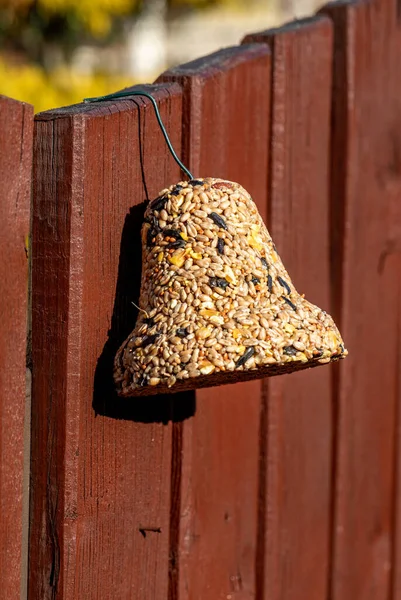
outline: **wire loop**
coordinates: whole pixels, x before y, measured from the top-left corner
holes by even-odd
[[[152,103],[156,116],[159,125],[168,147],[171,154],[176,162],[184,173],[192,180],[193,176],[180,160],[174,150],[160,115],[157,104],[152,95],[147,92],[141,91],[127,91],[123,92],[118,92],[103,96],[89,98],[85,98],[83,102],[88,103],[99,102],[117,99],[118,98],[128,98],[132,96],[143,96],[149,99]]]

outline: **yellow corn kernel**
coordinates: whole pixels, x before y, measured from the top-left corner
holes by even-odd
[[[183,249],[178,249],[168,258],[169,262],[174,265],[180,267],[185,263],[185,250]]]
[[[224,271],[226,281],[235,285],[237,284],[237,281],[234,273],[232,269],[227,264],[226,266],[225,264],[223,273]]]
[[[210,318],[211,316],[215,316],[219,315],[219,312],[213,309],[201,309],[199,312],[200,315],[204,317]]]
[[[208,361],[202,361],[199,366],[199,370],[200,370],[202,374],[206,375],[211,373],[215,370],[215,366],[211,363]]]
[[[211,335],[212,331],[210,328],[206,327],[207,328],[201,327],[203,328],[199,328],[195,333],[195,335],[197,339],[205,339]]]
[[[254,232],[250,233],[247,238],[248,243],[251,247],[260,251],[263,249],[263,242],[261,237]]]

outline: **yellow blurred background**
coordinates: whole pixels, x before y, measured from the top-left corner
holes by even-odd
[[[0,0],[0,93],[33,104],[36,112],[79,102],[85,97],[106,94],[136,83],[152,82],[165,68],[194,59],[223,47],[239,43],[244,34],[275,26],[287,19],[305,16],[317,8],[313,0],[70,0]]]

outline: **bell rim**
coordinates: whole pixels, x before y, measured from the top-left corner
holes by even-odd
[[[119,397],[125,398],[172,394],[187,391],[245,382],[254,380],[295,373],[317,367],[337,363],[341,360],[345,359],[348,354],[346,350],[340,354],[334,354],[329,357],[329,362],[320,362],[322,357],[310,359],[306,362],[296,361],[258,366],[256,369],[248,369],[229,371],[220,371],[207,375],[201,375],[177,381],[170,388],[165,384],[159,384],[155,386],[147,385],[142,387],[132,385],[122,388],[120,382],[117,382],[117,392]]]

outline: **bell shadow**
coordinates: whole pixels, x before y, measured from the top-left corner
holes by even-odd
[[[120,398],[116,391],[113,378],[114,359],[117,351],[130,334],[134,328],[138,312],[134,304],[138,306],[141,280],[142,253],[140,232],[144,216],[145,202],[132,208],[126,217],[123,230],[120,248],[120,255],[115,300],[108,338],[97,363],[94,379],[93,407],[95,414],[111,418],[146,423],[160,422],[166,424],[170,421],[175,422],[180,422],[194,415],[196,410],[195,391],[188,391],[175,394],[165,394],[127,398]]]

